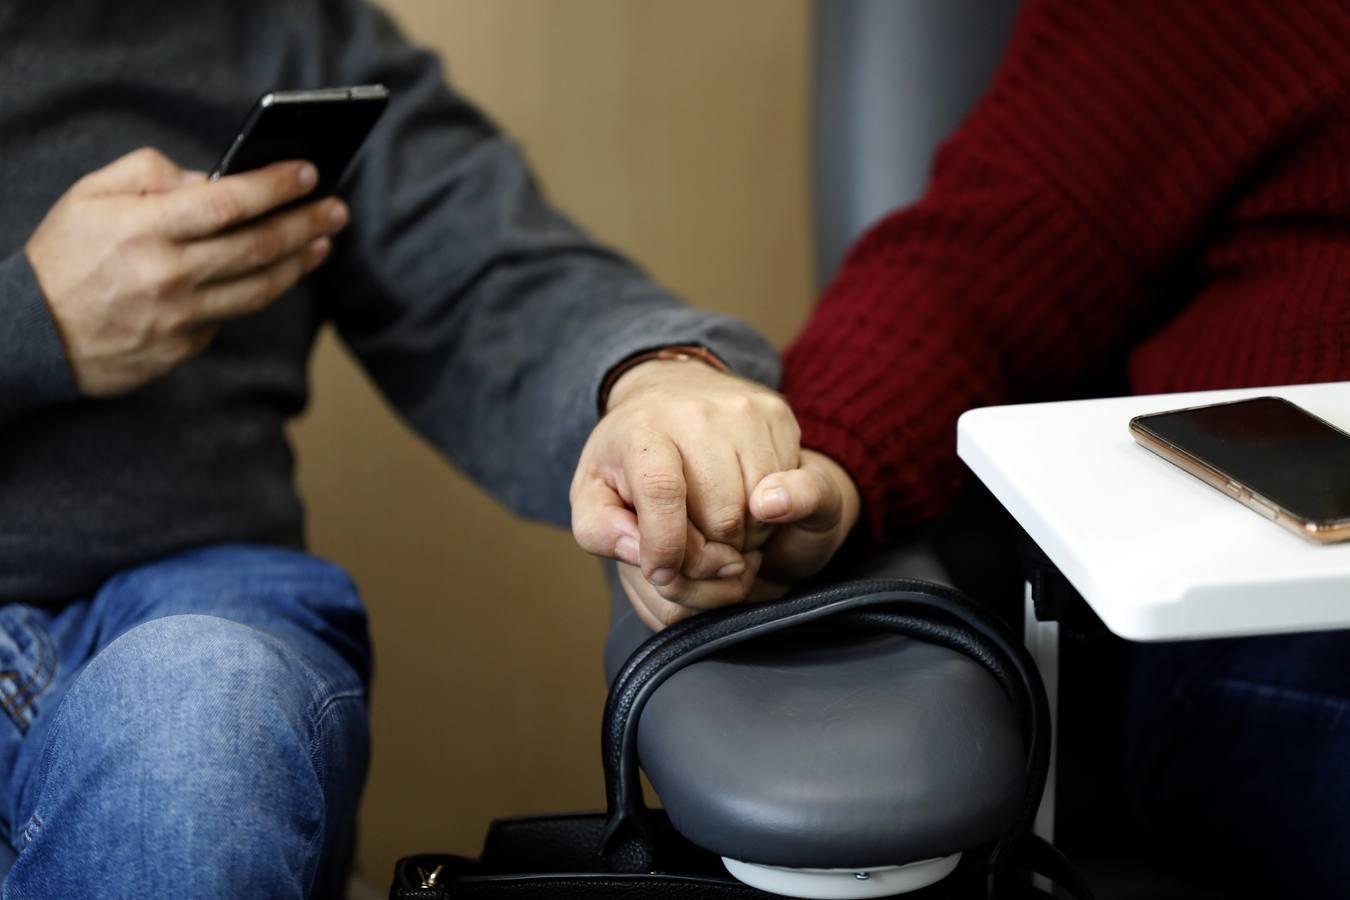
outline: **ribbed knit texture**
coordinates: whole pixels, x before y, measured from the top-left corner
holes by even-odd
[[[878,541],[941,510],[961,481],[963,469],[955,454],[955,420],[970,407],[1070,395],[1088,379],[1127,366],[1131,385],[1139,393],[1350,379],[1350,3],[1321,0],[1294,3],[1083,0],[1033,0],[1022,11],[994,83],[959,130],[940,150],[929,189],[919,202],[878,222],[852,249],[806,328],[787,353],[784,389],[801,419],[804,443],[838,459],[859,483],[872,536]]]

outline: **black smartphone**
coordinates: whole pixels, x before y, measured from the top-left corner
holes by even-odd
[[[1325,543],[1350,539],[1350,435],[1287,400],[1272,396],[1140,416],[1130,421],[1130,432],[1139,443],[1250,508],[1307,539]]]
[[[331,194],[388,103],[389,92],[382,84],[326,89],[270,92],[259,98],[240,127],[238,133],[210,174],[211,180],[290,159],[306,159],[318,167],[319,179],[311,198]]]

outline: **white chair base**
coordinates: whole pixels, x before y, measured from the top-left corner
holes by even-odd
[[[957,866],[962,854],[957,854],[903,865],[865,869],[797,869],[754,864],[723,858],[723,862],[730,874],[741,882],[764,891],[785,896],[815,900],[854,900],[883,897],[918,890],[933,884],[949,875]]]

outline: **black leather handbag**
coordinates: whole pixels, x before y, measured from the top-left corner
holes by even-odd
[[[480,859],[438,854],[413,855],[397,862],[390,898],[485,898],[508,897],[575,898],[764,898],[772,896],[729,877],[718,856],[679,834],[661,811],[648,809],[643,802],[637,754],[638,723],[648,699],[674,672],[721,651],[793,629],[824,626],[866,633],[891,633],[949,648],[973,660],[996,679],[1020,721],[1025,749],[1025,789],[1017,819],[1004,835],[966,849],[955,872],[936,884],[905,895],[916,900],[1003,900],[1053,896],[1033,883],[1033,873],[1058,886],[1061,896],[1091,900],[1091,891],[1060,853],[1030,832],[1046,779],[1050,746],[1048,702],[1038,672],[1022,644],[1003,623],[953,588],[919,581],[895,579],[852,582],[797,594],[780,601],[701,614],[653,636],[635,650],[613,681],[603,717],[602,749],[608,809],[605,813],[558,815],[498,820],[491,825]]]

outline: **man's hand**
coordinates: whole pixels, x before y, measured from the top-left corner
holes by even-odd
[[[185,171],[156,151],[142,148],[79,180],[51,209],[24,248],[62,339],[79,391],[93,397],[128,392],[162,376],[205,349],[222,323],[263,309],[321,263],[330,250],[329,238],[346,224],[348,213],[341,201],[327,198],[260,218],[310,193],[318,179],[312,164],[298,162],[279,163],[260,170],[207,182],[203,174]]]
[[[746,592],[736,600],[759,602],[780,598],[795,583],[820,571],[841,547],[856,524],[860,511],[860,496],[852,479],[835,461],[815,451],[802,450],[800,468],[766,475],[754,488],[749,499],[749,508],[760,527],[750,526],[760,542],[747,546],[745,554],[758,576],[751,582],[738,584]],[[649,627],[658,631],[693,614],[698,610],[683,602],[681,595],[658,592],[634,566],[620,562],[619,569],[620,583],[640,619]]]
[[[708,609],[744,600],[757,577],[760,557],[751,549],[764,541],[768,530],[748,520],[750,490],[769,474],[798,467],[800,429],[781,396],[755,383],[721,373],[700,361],[648,361],[623,374],[610,390],[608,409],[584,449],[571,488],[574,533],[583,550],[637,566],[652,595],[687,609]]]

